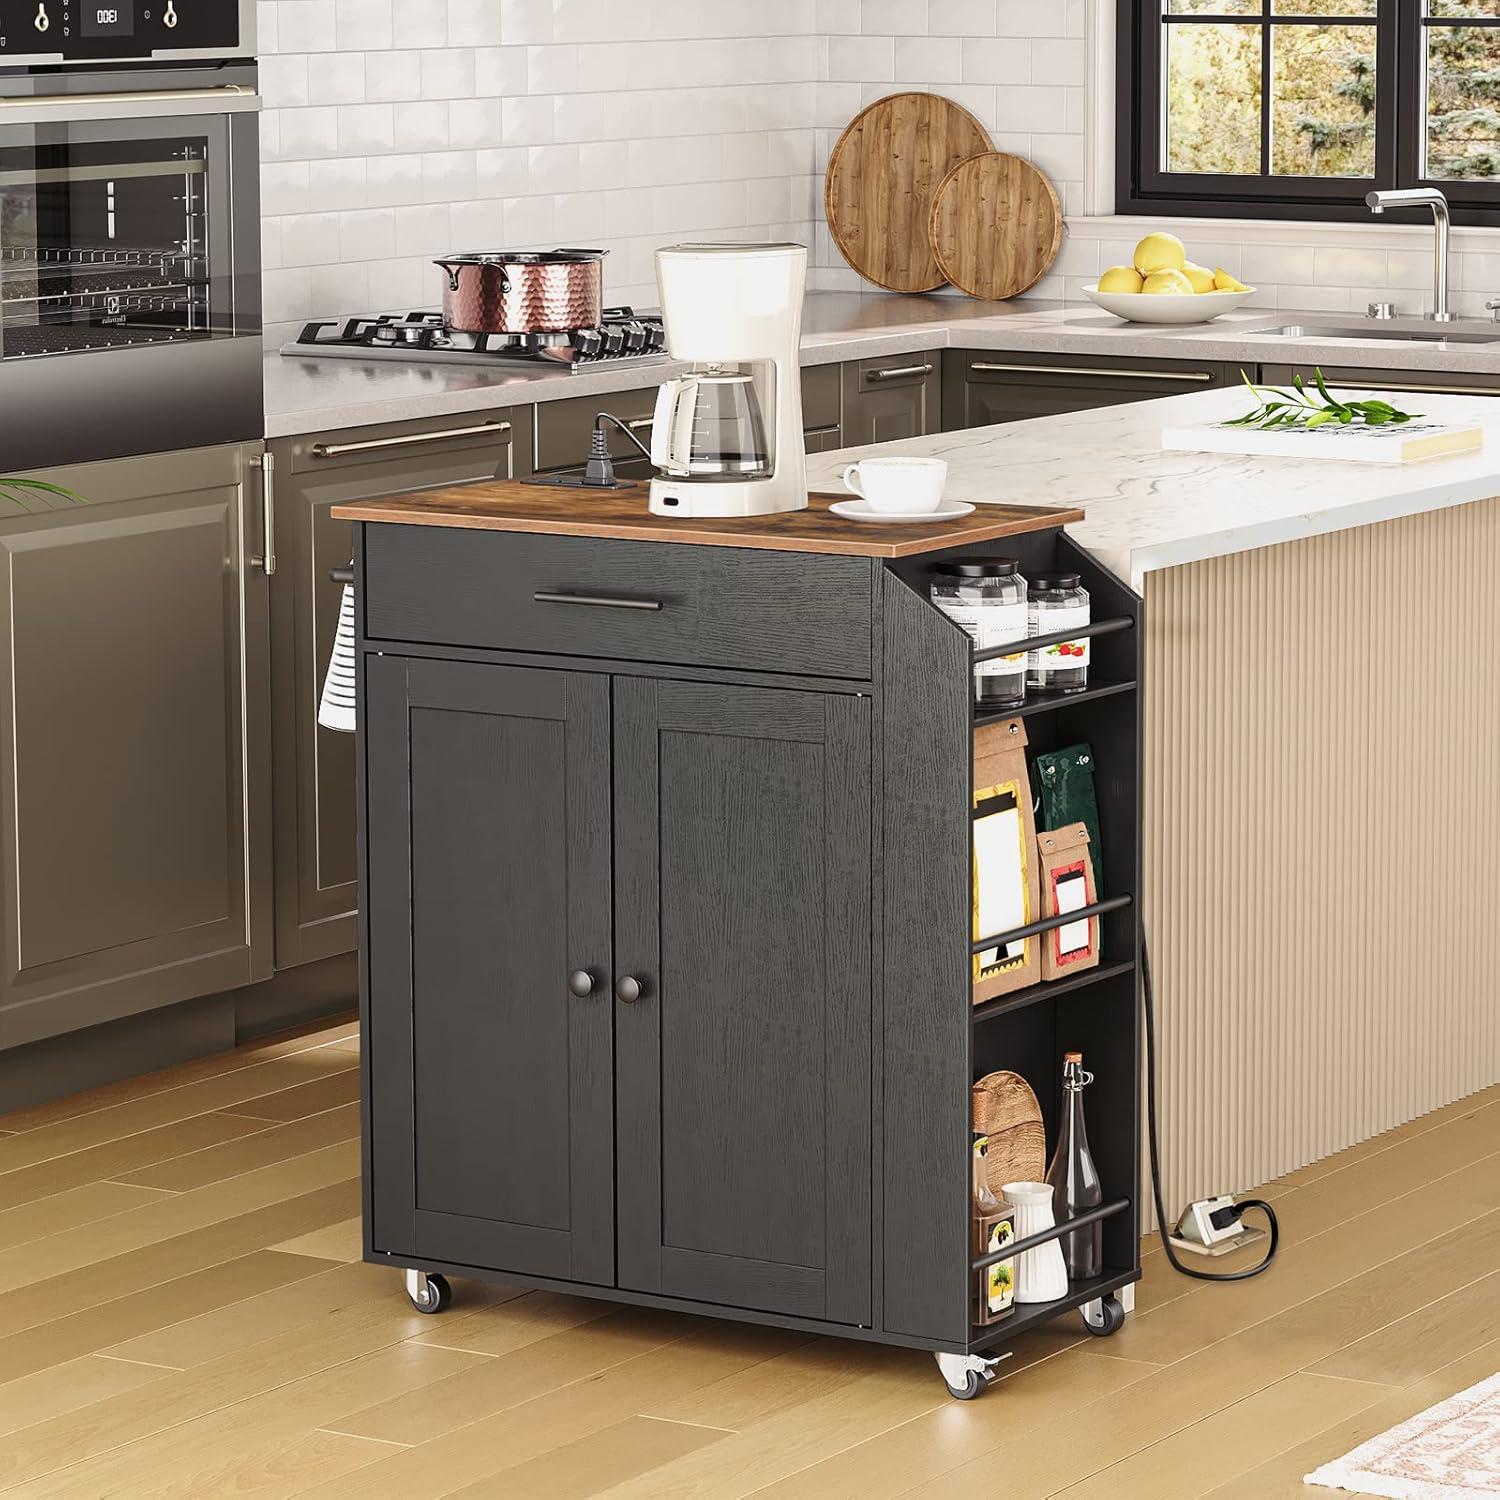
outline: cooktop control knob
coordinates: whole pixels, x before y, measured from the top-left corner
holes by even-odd
[[[49,30],[50,22],[46,9],[45,0],[41,0],[38,6],[38,10],[33,23],[36,30],[41,34]]]

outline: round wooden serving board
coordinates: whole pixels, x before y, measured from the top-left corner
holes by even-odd
[[[970,156],[990,151],[992,144],[981,122],[961,106],[931,93],[900,93],[880,99],[857,115],[840,137],[832,152],[825,180],[825,208],[833,240],[850,266],[865,278],[888,290],[912,293],[936,290],[948,279],[934,256],[929,236],[929,223],[936,187],[954,167]]]
[[[936,190],[930,217],[930,242],[936,262],[947,279],[969,295],[985,299],[1007,299],[1034,285],[1056,260],[1062,238],[1062,214],[1057,194],[1046,176],[1024,159],[1002,152],[987,152],[959,163],[948,172]]]

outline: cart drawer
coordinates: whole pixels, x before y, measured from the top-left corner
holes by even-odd
[[[866,558],[371,523],[365,526],[366,633],[375,639],[855,678],[870,676],[872,562]]]

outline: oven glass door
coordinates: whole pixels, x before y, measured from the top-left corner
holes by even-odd
[[[149,345],[208,341],[248,330],[237,326],[230,212],[229,123],[223,115],[23,125],[0,129],[0,361]]]

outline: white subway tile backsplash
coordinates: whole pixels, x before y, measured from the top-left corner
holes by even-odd
[[[1073,295],[1103,267],[1129,259],[1140,224],[1084,219],[1090,79],[1089,18],[1106,0],[756,0],[751,5],[684,0],[258,0],[262,62],[262,199],[267,323],[359,310],[361,294],[383,307],[436,304],[438,288],[426,258],[455,248],[582,241],[611,248],[605,281],[612,300],[653,300],[653,251],[664,240],[701,234],[793,235],[812,246],[812,286],[864,288],[841,260],[822,221],[821,176],[837,134],[869,102],[906,87],[939,91],[975,113],[999,148],[1027,156],[1052,178],[1071,222],[1058,265],[1030,295]],[[1197,262],[1222,266],[1260,288],[1258,306],[1359,312],[1377,291],[1414,310],[1428,301],[1432,265],[1425,235],[1386,231],[1373,243],[1296,224],[1251,234],[1223,221],[1174,221]],[[1454,303],[1468,313],[1500,289],[1500,250],[1455,236]]]

